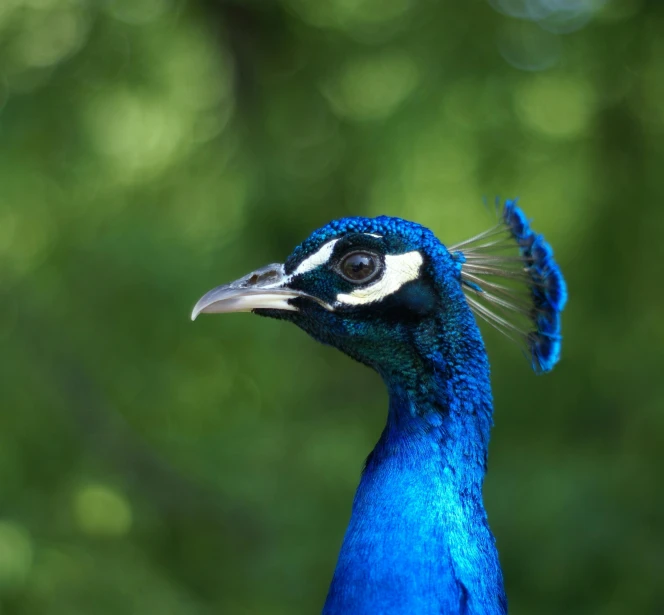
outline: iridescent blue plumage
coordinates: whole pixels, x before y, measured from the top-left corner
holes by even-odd
[[[559,314],[563,309],[567,299],[566,285],[560,269],[553,259],[553,251],[542,235],[537,235],[531,230],[529,222],[514,201],[507,201],[503,213],[504,222],[510,229],[512,236],[517,243],[532,280],[530,287],[536,316],[536,330],[530,334],[529,341],[535,370],[544,372],[549,371],[559,361],[561,341]]]
[[[423,226],[396,218],[344,218],[319,229],[294,250],[283,266],[275,264],[207,294],[195,308],[194,315],[206,311],[248,311],[293,322],[317,339],[376,369],[386,384],[390,397],[386,426],[363,471],[324,610],[324,614],[400,614],[499,615],[507,611],[501,568],[481,496],[493,413],[488,360],[474,313],[525,344],[537,372],[549,371],[560,356],[560,314],[566,299],[565,283],[548,244],[531,230],[529,223],[514,201],[507,201],[498,226],[449,249]],[[504,256],[500,252],[511,246],[516,255]]]
[[[521,341],[530,355],[534,372],[541,373],[550,371],[559,360],[561,347],[560,316],[567,299],[566,285],[560,269],[553,258],[553,251],[542,235],[537,234],[530,228],[530,223],[514,200],[508,200],[503,207],[500,224],[452,248],[461,262],[461,279],[464,286],[473,296],[467,298],[475,313],[509,336]],[[501,253],[513,250],[515,243],[520,257],[506,256]],[[512,282],[511,286],[491,280],[498,278]]]

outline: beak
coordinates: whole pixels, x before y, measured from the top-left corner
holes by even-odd
[[[259,309],[272,309],[290,311],[298,311],[297,307],[288,302],[292,299],[302,297],[310,299],[318,303],[326,309],[333,310],[330,305],[317,298],[300,291],[288,287],[290,278],[284,274],[283,264],[272,264],[257,270],[229,284],[217,287],[206,293],[194,306],[191,316],[192,322],[200,313],[216,313],[249,312]]]

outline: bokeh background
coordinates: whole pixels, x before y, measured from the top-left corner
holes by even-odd
[[[4,615],[104,615],[309,614],[321,610],[363,461],[382,429],[387,399],[379,377],[287,324],[243,314],[189,320],[190,309],[203,291],[284,257],[316,227],[343,215],[396,215],[419,221],[450,243],[485,229],[493,221],[483,201],[516,196],[555,249],[570,284],[562,364],[550,375],[536,378],[517,348],[485,328],[492,363],[496,412],[485,498],[504,568],[512,614],[664,614],[664,427],[662,239],[664,225],[664,3],[659,0],[1,0],[0,7],[0,612]]]

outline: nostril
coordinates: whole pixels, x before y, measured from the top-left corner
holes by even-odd
[[[276,280],[278,277],[277,273],[273,271],[270,271],[255,277],[257,278],[257,282],[267,282]]]
[[[252,274],[243,281],[243,286],[246,287],[259,286],[263,286],[269,283],[277,282],[280,278],[279,272],[272,270],[269,271],[261,272],[256,272]]]
[[[261,288],[279,283],[284,277],[282,269],[280,265],[270,265],[263,268],[255,270],[236,282],[233,283],[235,288]]]

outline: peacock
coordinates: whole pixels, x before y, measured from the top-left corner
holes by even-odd
[[[193,309],[192,320],[202,313],[248,312],[292,322],[322,343],[330,345],[379,372],[389,392],[386,426],[364,466],[323,613],[367,615],[495,615],[507,613],[506,595],[495,540],[488,524],[482,496],[492,415],[489,361],[475,315],[490,324],[522,346],[536,373],[549,372],[561,357],[561,315],[567,296],[565,281],[548,243],[536,232],[514,199],[502,204],[497,203],[495,226],[467,240],[447,248],[425,226],[395,217],[351,217],[335,220],[314,232],[281,264],[272,264],[204,294]]]

